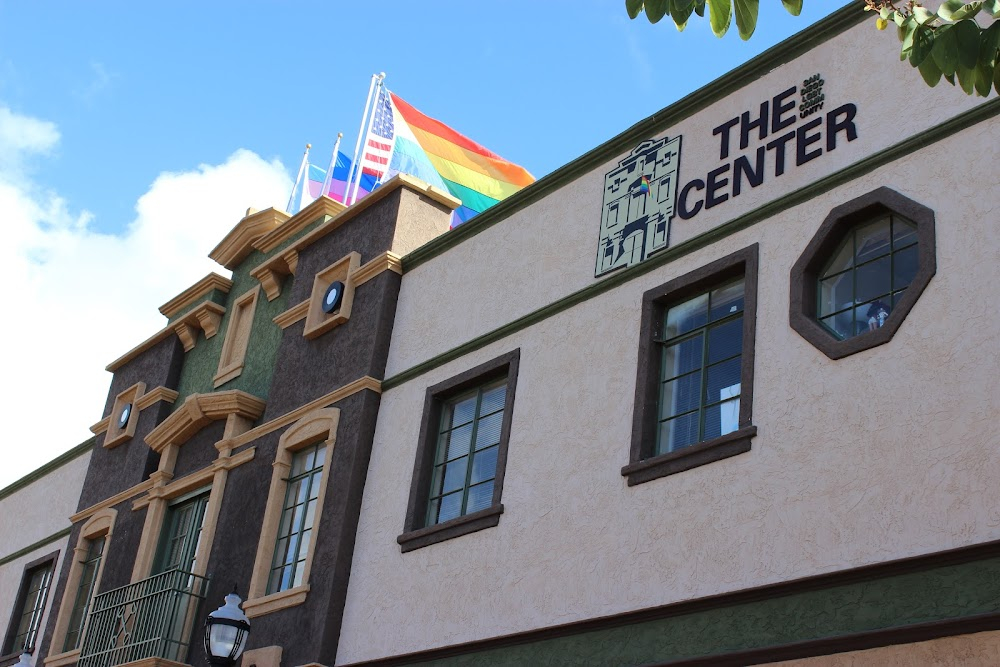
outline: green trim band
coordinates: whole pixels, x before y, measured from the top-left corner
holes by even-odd
[[[779,43],[742,65],[640,122],[569,163],[559,168],[456,228],[416,249],[402,258],[404,273],[474,236],[529,205],[546,197],[553,191],[633,148],[637,143],[673,126],[762,77],[777,67],[787,63],[869,18],[861,2],[851,2],[825,19]]]
[[[383,392],[421,375],[448,362],[470,353],[637,278],[653,270],[773,216],[787,209],[805,202],[894,161],[931,145],[949,136],[1000,114],[1000,98],[995,98],[973,109],[863,159],[842,169],[709,230],[693,238],[661,251],[643,262],[623,270],[469,341],[383,380],[382,385]]]
[[[4,488],[0,490],[0,501],[39,479],[88,452],[94,447],[96,440],[95,436],[74,447]]]
[[[0,566],[5,565],[47,545],[69,536],[72,529],[70,526],[49,536],[0,559]]]

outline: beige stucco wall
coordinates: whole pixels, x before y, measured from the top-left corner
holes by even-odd
[[[996,164],[1000,125],[993,119],[755,225],[497,342],[383,393],[355,552],[337,662],[346,663],[491,637],[701,597],[1000,538],[1000,438],[997,434],[1000,312],[995,308],[1000,248],[995,226],[1000,198],[981,178]],[[636,372],[640,300],[644,291],[755,242],[761,244],[753,421],[759,430],[751,452],[631,488],[619,471],[628,462]],[[389,376],[592,283],[603,178],[611,163],[405,275],[390,354]],[[885,184],[936,210],[938,273],[890,344],[833,363],[788,326],[789,270],[831,208]],[[499,526],[402,555],[395,540],[403,526],[426,388],[517,347],[521,355]],[[865,24],[752,85],[752,90],[683,123],[682,183],[719,164],[716,144],[708,158],[688,149],[726,119],[818,71],[828,82],[827,100],[857,102],[860,139],[687,222],[674,218],[673,244],[857,160],[976,103],[955,90],[926,90],[893,69],[883,81],[862,81],[846,66],[850,53],[897,49]],[[902,87],[920,96],[920,112],[898,123]]]
[[[1000,664],[1000,632],[991,631],[906,644],[775,663],[769,663],[760,667],[975,667],[995,667]]]
[[[0,499],[0,562],[12,554],[70,527],[69,516],[75,512],[90,459],[90,451],[59,467],[30,484]],[[0,642],[7,631],[25,567],[29,563],[57,551],[59,555],[54,572],[53,587],[67,550],[68,535],[43,545],[15,559],[0,564]],[[45,613],[39,627],[44,629],[53,606],[54,594],[50,587]]]

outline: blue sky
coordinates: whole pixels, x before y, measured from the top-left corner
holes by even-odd
[[[758,34],[744,44],[734,30],[720,41],[712,36],[705,20],[694,20],[681,35],[668,19],[657,25],[628,20],[622,0],[463,2],[396,2],[366,3],[216,2],[136,3],[29,2],[0,0],[0,210],[5,210],[5,231],[14,236],[0,255],[26,288],[6,311],[43,319],[59,308],[62,340],[21,331],[1,334],[22,351],[25,366],[12,369],[26,376],[38,374],[37,359],[44,358],[66,378],[58,382],[81,397],[78,413],[65,413],[46,441],[0,470],[0,488],[89,436],[87,427],[100,419],[110,376],[102,367],[164,325],[155,308],[212,269],[204,256],[250,205],[283,207],[306,141],[313,143],[312,161],[325,167],[337,132],[344,132],[344,149],[353,150],[371,74],[384,70],[387,87],[411,104],[541,177],[826,15],[844,3],[807,2],[801,17],[788,16],[777,1],[762,3]],[[38,398],[7,406],[26,417],[28,438]],[[66,285],[74,285],[74,304],[67,306]]]

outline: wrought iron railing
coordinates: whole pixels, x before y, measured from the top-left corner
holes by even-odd
[[[89,615],[77,667],[113,667],[152,656],[184,663],[201,601],[205,595],[208,579],[203,577],[179,570],[171,570],[107,592],[95,597]]]

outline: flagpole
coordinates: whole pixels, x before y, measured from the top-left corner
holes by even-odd
[[[334,171],[343,133],[338,133],[331,157],[330,165],[327,171],[321,191],[321,196],[328,195],[328,190],[332,180],[333,171]],[[346,198],[346,189],[345,191],[345,200]]]
[[[303,175],[307,162],[309,151],[311,148],[311,144],[307,143],[305,149],[296,180],[293,187],[286,210],[287,212],[291,212],[294,202],[295,194]]]
[[[358,169],[358,158],[364,135],[365,120],[368,113],[376,83],[379,78],[379,74],[373,74],[371,79],[370,86],[366,103],[364,108],[355,149],[352,160],[352,165],[351,170]],[[353,171],[349,171],[348,176],[348,181],[345,188],[344,204],[348,205],[349,196],[351,188]],[[382,73],[383,78],[385,73]]]
[[[361,147],[363,137],[366,142],[367,137],[370,132],[374,117],[374,107],[368,115],[367,130],[365,127],[365,118],[362,119],[362,125],[357,144],[354,161],[351,166],[356,170],[352,189],[350,188],[351,192],[350,203],[355,202],[358,187],[363,170],[358,160],[358,151]],[[370,104],[374,89],[382,86],[386,74],[382,72],[377,75],[373,75],[373,87],[370,91],[369,96],[369,102]],[[366,105],[366,112],[368,111]]]

